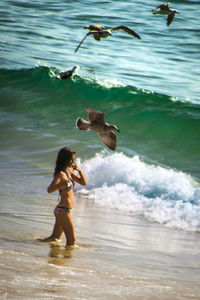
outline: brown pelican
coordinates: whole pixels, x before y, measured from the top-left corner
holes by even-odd
[[[109,124],[104,121],[105,114],[102,112],[94,110],[90,108],[86,108],[88,115],[89,122],[81,118],[77,118],[76,124],[77,128],[81,130],[89,130],[93,131],[97,133],[104,144],[109,148],[114,151],[116,148],[117,143],[117,139],[115,134],[113,130],[120,132],[118,128],[114,125]]]
[[[162,4],[158,6],[155,10],[152,10],[153,15],[154,14],[167,15],[167,25],[169,26],[173,20],[174,17],[177,12],[179,15],[179,11],[178,10],[169,8],[169,3],[165,3],[167,4]]]
[[[84,37],[79,44],[75,50],[75,52],[77,52],[79,48],[87,37],[88,35],[92,35],[93,36],[95,40],[100,41],[102,37],[103,38],[107,38],[108,36],[112,36],[112,31],[122,30],[127,33],[139,39],[141,39],[141,37],[134,31],[128,27],[123,25],[107,29],[103,26],[96,24],[93,25],[85,26],[82,28],[89,29],[89,31]]]

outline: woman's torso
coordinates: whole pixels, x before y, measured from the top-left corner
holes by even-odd
[[[69,171],[61,172],[62,179],[61,182],[63,181],[67,181],[66,183],[66,187],[59,190],[59,201],[58,205],[61,206],[69,208],[72,208],[74,204],[74,195],[73,190],[74,186],[74,182],[72,179]]]

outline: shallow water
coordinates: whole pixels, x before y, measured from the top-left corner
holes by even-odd
[[[127,214],[99,209],[91,203],[88,205],[85,199],[79,199],[76,206],[76,210],[73,215],[77,229],[78,240],[75,249],[65,249],[64,242],[58,245],[47,245],[36,242],[34,235],[30,236],[26,235],[15,239],[1,238],[1,255],[3,259],[2,268],[4,272],[4,278],[1,283],[1,291],[6,299],[43,299],[70,297],[74,299],[104,299],[108,298],[115,299],[198,299],[199,291],[199,244],[198,235],[166,229],[157,224],[151,224],[138,217]],[[44,235],[52,225],[52,218],[45,227],[40,220],[37,228],[31,226],[32,221],[26,222],[26,226],[33,232],[40,231],[42,225]],[[18,224],[16,229],[22,230]]]
[[[54,195],[48,195],[45,190],[49,176],[43,174],[27,175],[30,171],[25,164],[21,170],[15,163],[12,173],[12,180],[8,178],[9,171],[4,168],[4,181],[1,177],[2,186],[7,189],[7,196],[1,195],[1,257],[0,261],[2,273],[0,290],[2,299],[45,299],[69,297],[75,299],[127,299],[197,299],[200,291],[199,281],[200,277],[199,268],[199,233],[190,233],[186,231],[171,229],[150,221],[145,220],[142,216],[137,216],[132,213],[101,206],[88,196],[80,196],[80,192],[76,190],[76,203],[72,212],[76,228],[77,244],[74,248],[65,248],[65,240],[63,236],[61,242],[49,244],[37,242],[37,237],[44,237],[49,235],[53,226],[54,218],[52,213],[56,200]],[[12,204],[15,197],[15,205]]]

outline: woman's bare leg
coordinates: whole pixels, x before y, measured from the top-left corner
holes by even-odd
[[[73,246],[75,243],[76,238],[75,235],[75,230],[73,221],[72,216],[70,212],[64,212],[62,213],[63,221],[63,228],[66,238],[66,245],[69,246]]]
[[[73,246],[75,243],[76,238],[75,235],[75,230],[73,221],[72,216],[70,212],[61,212],[56,218],[53,231],[51,235],[51,236],[48,237],[44,239],[40,239],[40,241],[47,242],[59,240],[64,230],[66,240],[66,245],[69,246]]]
[[[48,237],[43,239],[39,239],[39,241],[46,242],[54,241],[59,240],[63,232],[63,228],[61,222],[62,222],[59,217],[59,214],[56,218],[52,234]]]
[[[60,239],[61,236],[63,232],[63,227],[62,225],[60,216],[58,215],[56,218],[52,234],[51,235],[52,238],[56,239]]]

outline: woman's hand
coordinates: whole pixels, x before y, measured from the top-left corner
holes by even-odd
[[[80,169],[76,163],[77,162],[73,162],[72,166],[73,170],[75,170],[79,172],[80,172]]]
[[[72,165],[73,170],[78,171],[79,175],[80,176],[76,175],[73,171],[71,175],[73,180],[74,180],[78,183],[84,186],[87,184],[86,178],[85,177],[83,173],[76,163],[74,161]]]

